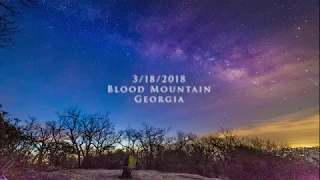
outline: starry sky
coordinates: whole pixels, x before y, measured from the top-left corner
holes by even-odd
[[[30,115],[35,116],[43,122],[57,118],[53,111],[68,107],[77,106],[86,112],[108,112],[117,129],[122,129],[128,126],[137,127],[143,122],[160,127],[172,127],[172,134],[177,130],[189,131],[199,134],[215,132],[221,127],[232,128],[239,136],[256,136],[280,142],[286,142],[291,145],[313,145],[319,142],[319,2],[315,0],[269,0],[265,1],[247,0],[204,0],[200,1],[190,0],[185,1],[153,0],[116,1],[106,0],[56,0],[48,1],[42,0],[34,8],[21,8],[21,13],[13,17],[20,32],[13,37],[16,47],[9,49],[0,49],[0,103],[15,117],[25,119]],[[187,77],[188,85],[211,85],[211,93],[200,95],[184,94],[185,104],[135,104],[132,94],[107,94],[107,84],[130,85],[133,74],[182,74]],[[3,14],[5,9],[0,9]]]

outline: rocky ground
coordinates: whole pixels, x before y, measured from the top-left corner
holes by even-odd
[[[26,180],[119,180],[118,176],[119,176],[122,170],[91,170],[77,169],[75,170],[66,170],[47,172],[27,172],[22,176],[13,179]],[[216,178],[208,178],[197,175],[190,174],[176,173],[170,173],[160,172],[152,170],[139,170],[134,172],[134,176],[133,180],[220,180]]]

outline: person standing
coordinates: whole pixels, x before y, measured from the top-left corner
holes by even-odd
[[[118,177],[120,178],[132,178],[131,170],[129,168],[129,160],[130,154],[126,154],[123,159],[122,162],[122,172],[121,176]]]

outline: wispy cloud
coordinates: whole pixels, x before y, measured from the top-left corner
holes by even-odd
[[[319,144],[319,107],[313,107],[315,108],[305,109],[295,113],[285,115],[271,119],[265,120],[253,125],[239,128],[234,130],[235,134],[239,136],[247,136],[251,137],[256,136],[265,139],[269,139],[278,143],[286,142],[290,145],[296,145],[294,146],[303,145],[315,145]]]

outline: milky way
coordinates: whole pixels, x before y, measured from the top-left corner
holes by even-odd
[[[282,140],[294,144],[311,144],[317,142],[318,128],[309,125],[318,122],[319,94],[319,2],[315,0],[280,1],[276,0],[264,1],[249,0],[225,1],[205,0],[197,1],[118,1],[53,0],[43,1],[35,8],[24,10],[23,15],[14,17],[21,32],[14,37],[17,47],[9,50],[0,50],[0,59],[3,66],[0,70],[0,103],[15,116],[24,119],[29,115],[33,115],[44,121],[56,118],[53,110],[76,105],[88,111],[110,111],[117,128],[121,129],[128,125],[135,126],[145,121],[153,125],[170,126],[175,130],[179,129],[199,133],[213,132],[222,127],[236,128],[241,134],[258,135],[273,139],[280,138],[269,135],[278,133],[282,126],[288,129],[288,133],[281,134]],[[210,95],[195,96],[187,93],[184,104],[159,104],[147,105],[134,103],[130,95],[111,95],[106,92],[107,84],[117,84],[124,85],[129,83],[133,74],[181,74],[186,75],[189,85],[208,85],[212,86]],[[260,127],[273,127],[259,134]]]

